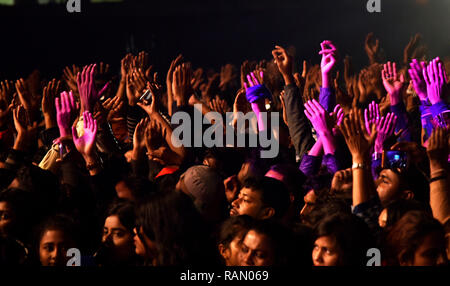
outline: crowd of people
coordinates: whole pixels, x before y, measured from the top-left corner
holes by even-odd
[[[369,33],[364,44],[370,63],[358,72],[354,69],[350,56],[343,58],[332,41],[320,42],[321,63],[315,65],[305,60],[300,70],[294,60],[295,49],[276,46],[266,60],[242,62],[240,70],[231,64],[224,65],[219,72],[195,66],[180,55],[172,61],[164,82],[144,51],[137,55],[127,54],[121,61],[117,74],[105,63],[66,67],[59,78],[49,79],[36,70],[25,78],[0,81],[0,265],[69,266],[74,248],[80,252],[82,266],[353,266],[366,266],[375,248],[381,256],[375,266],[425,266],[446,265],[450,259],[449,114],[450,82],[448,78],[449,63],[439,58],[428,58],[419,35],[413,37],[405,49],[403,63],[388,62],[378,39]],[[172,120],[179,111],[202,119],[204,134],[216,125],[225,133],[216,142],[224,141],[227,134],[244,129],[246,146],[179,144],[173,131],[184,123]],[[259,140],[255,147],[249,145],[251,132],[270,134],[279,145],[277,157],[269,158],[261,155],[264,148]],[[190,124],[190,134],[182,134],[193,142],[199,134]],[[225,113],[233,113],[233,120],[228,127],[225,122]],[[242,116],[251,112],[255,117],[241,122]],[[208,116],[213,111],[222,116]]]

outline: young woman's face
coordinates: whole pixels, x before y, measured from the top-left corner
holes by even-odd
[[[272,266],[274,262],[275,258],[275,254],[272,246],[269,239],[266,235],[259,233],[251,229],[246,235],[243,241],[238,255],[239,261],[239,266]]]
[[[40,261],[42,266],[66,266],[66,263],[69,258],[67,256],[67,251],[71,246],[71,242],[65,235],[62,230],[46,230],[43,235],[40,241],[39,246],[39,253]]]
[[[438,232],[433,232],[426,236],[421,244],[416,250],[414,254],[414,260],[411,262],[402,263],[402,265],[417,266],[434,266],[441,265],[447,263],[445,245],[445,238]]]
[[[229,244],[227,248],[223,248],[221,251],[221,254],[225,261],[226,266],[239,266],[239,254],[241,249],[242,241],[242,236],[246,233],[244,232],[237,235],[236,236]],[[222,247],[224,247],[223,244]]]
[[[116,260],[121,261],[125,260],[134,254],[134,249],[133,234],[124,227],[121,223],[117,215],[113,215],[106,218],[104,225],[103,231],[102,242],[104,243],[108,241],[111,246],[112,250],[112,259]]]
[[[1,202],[0,203],[0,235],[7,235],[10,231],[11,227],[14,222],[14,214],[10,207],[8,203],[4,201],[3,201]]]
[[[312,257],[314,266],[339,266],[339,254],[337,244],[335,239],[329,236],[322,236],[317,238],[314,244],[314,247],[312,253]]]
[[[138,231],[135,227],[134,230],[134,236],[135,252],[137,255],[145,258],[152,261],[155,260],[156,256],[156,247],[153,241],[150,240],[145,234],[141,226],[138,233],[141,235],[137,235]],[[142,236],[143,240],[141,240],[140,236],[141,238]]]

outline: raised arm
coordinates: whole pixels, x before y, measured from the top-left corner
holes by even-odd
[[[443,224],[450,218],[450,195],[449,172],[448,166],[449,148],[449,130],[442,128],[436,128],[432,133],[428,143],[427,152],[430,163],[430,204],[434,217],[437,219]]]
[[[308,152],[314,144],[314,140],[312,136],[311,127],[304,113],[302,98],[300,91],[296,85],[295,80],[292,74],[292,59],[282,47],[276,46],[272,53],[279,70],[283,77],[285,83],[284,94],[284,100],[286,108],[286,115],[288,123],[288,127],[292,142],[296,150],[297,161],[301,160],[304,154]]]

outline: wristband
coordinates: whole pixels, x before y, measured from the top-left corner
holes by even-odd
[[[434,177],[430,179],[429,183],[431,183],[437,181],[446,179],[448,177],[445,175],[441,175],[443,176]]]
[[[352,165],[352,170],[357,169],[365,169],[367,168],[366,164],[362,163],[355,163],[355,161]]]
[[[262,85],[256,85],[252,87],[247,88],[246,91],[246,97],[248,101],[248,102],[253,103],[258,100],[266,98],[271,99],[271,94],[270,92],[264,84],[260,84]]]

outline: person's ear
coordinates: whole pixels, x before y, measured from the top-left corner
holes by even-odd
[[[410,200],[414,199],[414,193],[410,190],[404,190],[402,193],[402,198],[406,200]]]
[[[275,209],[271,207],[267,207],[263,209],[262,214],[260,218],[263,219],[267,219],[273,217],[275,214]]]
[[[223,244],[219,244],[218,247],[219,252],[223,258],[224,260],[228,260],[230,258],[231,254],[229,248],[225,247]]]

